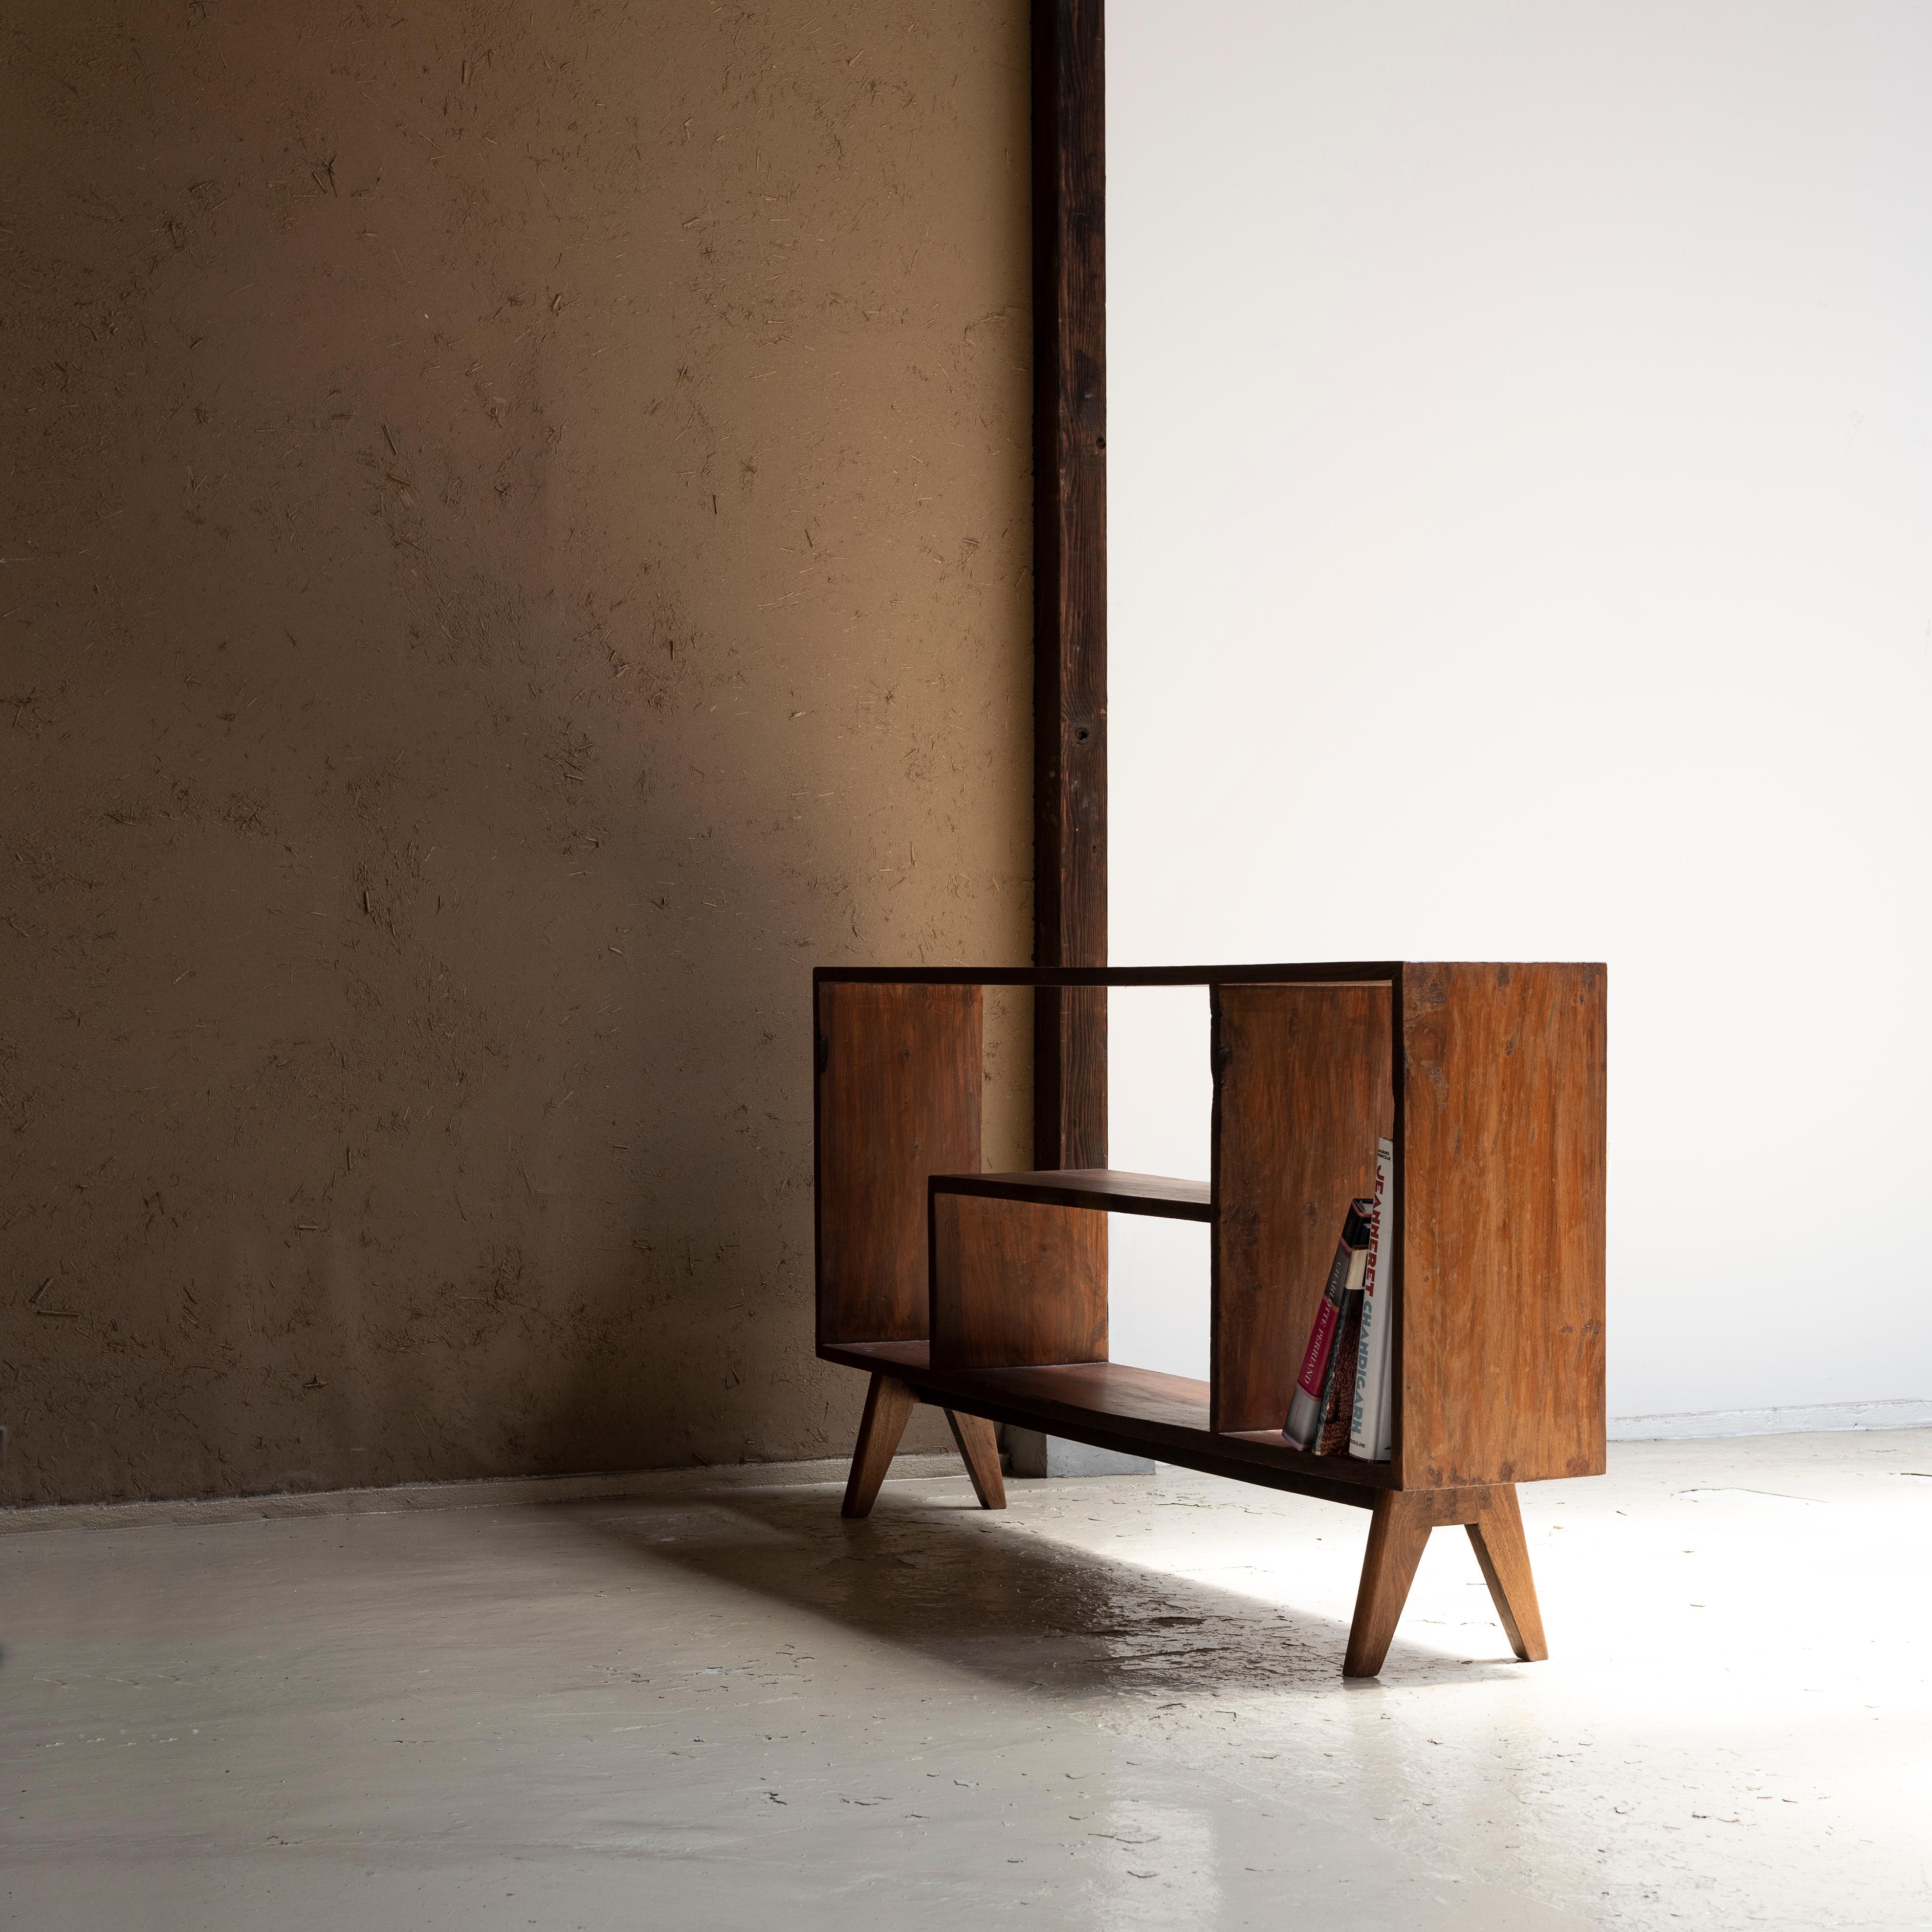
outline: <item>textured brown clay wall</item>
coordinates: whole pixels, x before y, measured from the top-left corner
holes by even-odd
[[[216,1492],[822,1454],[848,1447],[860,1384],[811,1361],[809,966],[820,961],[1025,959],[1029,938],[1027,67],[1024,0],[944,8],[865,0],[758,10],[688,3],[346,5],[28,0],[5,39],[0,372],[6,409],[0,554],[0,1419],[13,1431],[0,1495],[11,1502]]]

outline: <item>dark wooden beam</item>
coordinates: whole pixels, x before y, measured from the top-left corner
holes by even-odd
[[[1034,0],[1033,12],[1032,151],[1034,338],[1035,723],[1035,964],[1052,968],[1104,966],[1108,945],[1107,860],[1104,12],[1102,0]],[[1107,1012],[1105,988],[1046,988],[1035,993],[1035,1168],[1106,1167],[1107,1138]]]

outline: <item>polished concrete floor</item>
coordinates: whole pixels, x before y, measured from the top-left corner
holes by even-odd
[[[1932,1431],[1615,1447],[1611,1477],[1523,1492],[1553,1658],[1512,1661],[1461,1533],[1438,1532],[1380,1681],[1346,1685],[1339,1673],[1366,1516],[1190,1475],[1015,1484],[1008,1512],[982,1514],[961,1478],[890,1483],[869,1524],[842,1524],[832,1486],[695,1477],[644,1499],[0,1536],[0,1923],[50,1931],[412,1928],[1261,1928],[1528,1932],[1567,1926],[1817,1928],[1932,1927]]]

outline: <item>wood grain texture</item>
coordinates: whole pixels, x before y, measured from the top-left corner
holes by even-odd
[[[875,1372],[869,1385],[841,1514],[848,1519],[861,1519],[869,1514],[917,1399],[907,1382]]]
[[[1035,684],[1035,962],[1043,966],[1102,964],[1107,950],[1107,712],[1104,38],[1101,0],[1036,0],[1033,10]],[[1106,1157],[1106,1008],[1104,992],[1052,990],[1036,995],[1035,1010],[1035,1165],[1042,1167],[1104,1166]]]
[[[1206,1415],[1207,1388],[1199,1380],[1109,1362],[1100,1361],[986,1372],[978,1380],[988,1393],[1040,1404],[1042,1410],[1084,1411],[1123,1423],[1138,1421],[1156,1427],[1204,1430]]]
[[[986,1509],[1004,1509],[1006,1505],[998,1444],[993,1425],[980,1417],[948,1409],[945,1415],[980,1504]]]
[[[1373,1677],[1381,1671],[1434,1520],[1424,1494],[1394,1490],[1380,1496],[1375,1504],[1343,1668],[1345,1678]]]
[[[1046,988],[1035,993],[1034,1042],[1035,1084],[1033,1158],[1042,1162],[1054,1161],[1082,1168],[1104,1165],[1106,1157],[1108,1006],[1105,992],[1088,988]]]
[[[1278,1430],[1286,1418],[1293,1384],[1351,1197],[1372,1190],[1376,1137],[1394,1132],[1391,993],[1388,986],[1328,985],[1216,986],[1212,996],[1214,1057],[1213,1190],[1218,1216],[1213,1248],[1211,1355],[1216,1430]]]
[[[1486,1492],[1484,1507],[1477,1520],[1466,1525],[1467,1532],[1514,1654],[1522,1660],[1544,1660],[1548,1652],[1514,1486],[1502,1486]]]
[[[1180,1220],[1211,1222],[1215,1216],[1210,1184],[1116,1170],[1068,1168],[1042,1172],[935,1176],[932,1185],[934,1191]]]
[[[978,1414],[975,1402],[982,1396],[1011,1402],[1022,1397],[1039,1404],[1039,1415],[1026,1426],[1039,1426],[1058,1414],[1091,1413],[1124,1424],[1140,1420],[1152,1426],[1207,1432],[1208,1384],[1200,1380],[1106,1361],[970,1371],[946,1370],[932,1361],[929,1343],[920,1342],[841,1345],[821,1351],[826,1359],[905,1379],[926,1400],[948,1408],[956,1405]]]
[[[816,986],[817,1030],[815,1226],[818,1334],[820,1342],[916,1338],[927,1333],[927,1180],[933,1172],[974,1172],[980,1166],[982,1000],[979,988],[820,982]]]
[[[1606,1466],[1604,1396],[1606,970],[1600,964],[1410,964],[1402,973],[1402,1114],[1397,1210],[1401,1232],[1394,1460],[1405,1488],[1496,1484],[1601,1473]]]
[[[931,1198],[931,1359],[937,1367],[960,1370],[1102,1360],[1107,1352],[1107,1222],[1104,1215],[1081,1209],[934,1191]]]

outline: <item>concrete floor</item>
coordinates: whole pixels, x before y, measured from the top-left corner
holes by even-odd
[[[1438,1532],[1380,1682],[1345,1685],[1338,1672],[1367,1519],[1358,1513],[1189,1475],[1016,1484],[1004,1516],[979,1512],[962,1478],[890,1483],[868,1525],[842,1524],[834,1487],[698,1476],[648,1499],[0,1537],[0,1923],[35,1928],[1306,1928],[1524,1932],[1567,1926],[1816,1928],[1932,1926],[1928,1586],[1932,1581],[1932,1430],[1614,1447],[1611,1477],[1523,1492],[1553,1659],[1513,1662],[1460,1532]]]

